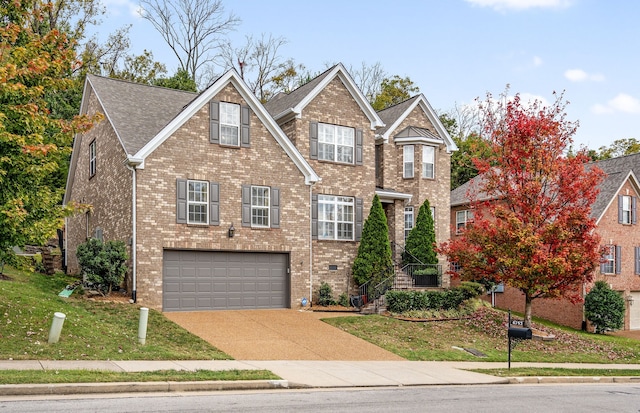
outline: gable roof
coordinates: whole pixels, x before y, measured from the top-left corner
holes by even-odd
[[[621,157],[598,161],[587,164],[587,168],[597,166],[606,174],[599,186],[600,191],[591,208],[591,216],[595,218],[597,224],[611,204],[615,201],[616,196],[626,181],[629,179],[640,193],[640,184],[637,177],[640,172],[640,153]],[[467,195],[470,189],[475,190],[482,185],[482,176],[477,176],[450,192],[450,205],[453,207],[468,204],[469,200]],[[485,194],[479,192],[478,197],[481,201],[491,199]]]
[[[437,137],[443,141],[449,153],[458,149],[455,143],[446,130],[444,126],[426,98],[422,93],[400,103],[378,112],[378,114],[386,126],[378,130],[376,134],[378,138],[388,142],[390,137],[394,134],[399,126],[414,109],[418,107],[423,111],[436,130]],[[432,137],[428,137],[421,133],[415,136],[420,137],[430,142]]]
[[[89,98],[94,94],[99,102],[106,119],[112,126],[126,154],[128,163],[140,169],[144,169],[144,160],[158,147],[228,84],[232,84],[289,157],[305,177],[305,183],[309,184],[320,181],[319,177],[240,77],[235,70],[229,70],[204,91],[199,94],[151,86],[92,75],[87,76],[81,107],[81,113],[87,113]],[[78,154],[77,146],[80,140],[77,136],[74,142],[64,202],[66,204],[73,183]]]
[[[623,184],[629,179],[631,179],[632,184],[636,186],[637,191],[639,185],[637,177],[640,172],[640,153],[630,155],[598,161],[589,164],[599,167],[606,175],[599,186],[600,192],[596,200],[592,206],[592,216],[599,221],[607,209],[614,201]]]
[[[265,104],[265,107],[277,122],[278,121],[292,117],[300,117],[303,110],[321,91],[325,89],[330,82],[336,78],[340,79],[370,121],[372,131],[385,125],[362,93],[344,67],[341,63],[339,63],[288,94],[280,94]]]
[[[134,154],[155,136],[167,123],[181,112],[191,101],[197,97],[197,93],[152,86],[93,75],[86,75],[85,90],[92,90],[101,106],[107,121],[111,124],[116,134],[127,154]],[[89,93],[83,96],[81,112],[86,114]]]

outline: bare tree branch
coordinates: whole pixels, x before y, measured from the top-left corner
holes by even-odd
[[[226,14],[221,0],[140,0],[143,8],[142,16],[152,24],[177,57],[181,69],[186,70],[193,79],[197,79],[200,69],[213,62],[216,57],[214,51],[222,47],[226,39],[226,35],[240,23],[240,19],[232,13]]]

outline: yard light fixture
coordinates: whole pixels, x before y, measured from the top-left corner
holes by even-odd
[[[232,223],[228,230],[228,236],[229,238],[233,238],[235,233],[235,228],[233,224],[234,223]]]

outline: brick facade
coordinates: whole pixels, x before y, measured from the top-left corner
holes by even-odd
[[[618,195],[638,196],[638,191],[631,178],[626,180],[620,189],[612,198],[610,203],[600,218],[597,224],[596,232],[601,238],[601,245],[617,245],[621,247],[621,269],[620,274],[602,274],[599,267],[594,273],[594,281],[582,286],[580,293],[583,297],[592,287],[595,281],[602,280],[606,281],[612,289],[620,293],[625,299],[626,309],[625,313],[624,330],[640,329],[640,319],[633,326],[631,322],[632,305],[639,305],[631,302],[628,297],[640,297],[640,275],[635,274],[634,259],[634,248],[640,246],[640,232],[637,224],[626,225],[618,223]],[[572,303],[565,299],[535,299],[532,304],[532,315],[574,328],[579,329],[588,325],[584,317],[584,308],[583,303]],[[517,289],[505,287],[504,293],[495,293],[495,306],[502,309],[509,309],[520,312],[524,312],[525,302],[524,295]],[[455,224],[456,212],[469,208],[465,205],[458,205],[451,208],[451,220]],[[491,296],[485,296],[486,301],[491,301]]]

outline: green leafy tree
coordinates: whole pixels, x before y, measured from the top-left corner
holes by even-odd
[[[594,326],[596,333],[603,334],[608,331],[621,329],[623,327],[625,310],[625,303],[623,297],[618,293],[612,290],[605,281],[597,281],[594,286],[585,297],[585,313],[586,317]]]
[[[384,78],[381,83],[380,91],[373,99],[371,103],[373,108],[377,111],[379,111],[402,102],[408,99],[415,94],[419,93],[419,89],[408,76],[403,78],[395,74],[392,78]]]
[[[608,159],[623,156],[629,155],[640,152],[640,143],[637,139],[633,138],[626,139],[619,139],[614,141],[611,145],[607,146],[603,146],[599,148],[599,152],[597,155],[598,160],[604,159]]]
[[[76,254],[81,268],[82,274],[85,280],[98,286],[100,292],[105,295],[109,295],[114,286],[119,286],[122,282],[127,269],[126,261],[127,257],[125,245],[122,241],[108,241],[104,243],[98,239],[91,238],[85,243],[78,246]]]
[[[356,257],[352,266],[352,272],[355,280],[358,285],[362,285],[372,279],[381,281],[392,273],[392,254],[389,241],[387,220],[381,203],[377,195],[375,194],[369,215],[364,224],[362,236]]]
[[[74,41],[58,30],[47,31],[43,34],[34,30],[29,22],[38,19],[38,15],[48,13],[51,4],[40,4],[36,8],[33,1],[0,2],[0,13],[4,16],[0,31],[0,76],[3,80],[0,84],[0,188],[0,250],[7,252],[11,246],[22,246],[28,243],[41,245],[61,227],[63,216],[71,209],[61,207],[63,188],[59,186],[55,179],[59,174],[62,161],[70,155],[73,133],[86,132],[99,117],[91,119],[83,116],[76,116],[69,120],[51,116],[51,108],[46,96],[49,90],[64,92],[73,84],[67,77],[75,63]]]
[[[402,255],[402,259],[403,265],[412,264],[437,264],[438,260],[435,248],[436,239],[433,218],[429,201],[426,199],[420,208],[416,220],[416,225],[410,232],[406,241],[405,250]]]
[[[158,86],[174,89],[195,92],[197,92],[197,87],[196,83],[190,76],[187,71],[179,68],[174,76],[167,78],[161,77],[157,79],[152,82],[153,85]]]

